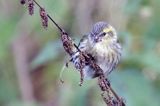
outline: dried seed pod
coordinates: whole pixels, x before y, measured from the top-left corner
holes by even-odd
[[[33,15],[34,11],[34,4],[33,0],[28,0],[28,10],[30,15]]]
[[[75,67],[80,73],[80,81],[79,85],[81,86],[83,82],[84,76],[83,70],[86,65],[86,60],[82,52],[80,51],[79,50],[77,46],[76,46],[74,42],[63,29],[61,33],[61,38],[63,45],[63,46],[65,50],[71,57],[71,63],[72,61]]]
[[[26,0],[20,0],[20,2],[23,6],[26,2]]]
[[[48,27],[48,17],[46,12],[44,8],[40,8],[40,13],[42,24],[43,27],[46,28]]]

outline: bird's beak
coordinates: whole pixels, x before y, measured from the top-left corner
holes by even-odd
[[[98,42],[99,40],[99,36],[95,36],[94,38],[94,42]]]

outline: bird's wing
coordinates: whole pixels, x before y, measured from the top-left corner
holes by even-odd
[[[86,52],[87,52],[89,46],[88,43],[88,35],[84,35],[81,39],[78,45],[78,47],[81,51]]]
[[[78,47],[79,47],[81,43],[82,43],[86,40],[88,39],[88,35],[83,35],[79,42]]]

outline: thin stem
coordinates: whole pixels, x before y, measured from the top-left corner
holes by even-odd
[[[54,24],[60,31],[61,32],[63,32],[63,29],[51,18],[49,14],[47,14],[47,16]]]
[[[38,7],[41,8],[42,8],[36,0],[33,0]]]

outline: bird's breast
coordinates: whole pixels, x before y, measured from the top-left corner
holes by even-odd
[[[114,51],[114,50],[110,45],[106,45],[102,42],[101,42],[99,43],[98,43],[95,45],[94,46],[91,50],[90,52],[92,52],[89,54],[93,54],[92,55],[95,59],[96,63],[101,67],[105,74],[108,70],[109,73],[111,70],[112,63],[113,65],[115,62],[115,60],[114,60],[117,54],[116,55],[116,51]]]
[[[106,59],[106,56],[107,58],[109,54],[114,52],[110,46],[105,46],[107,45],[103,44],[103,41],[102,43],[98,43],[95,45],[93,47],[90,52],[91,52],[91,53],[93,56],[94,57],[98,59],[98,58],[101,59]]]

